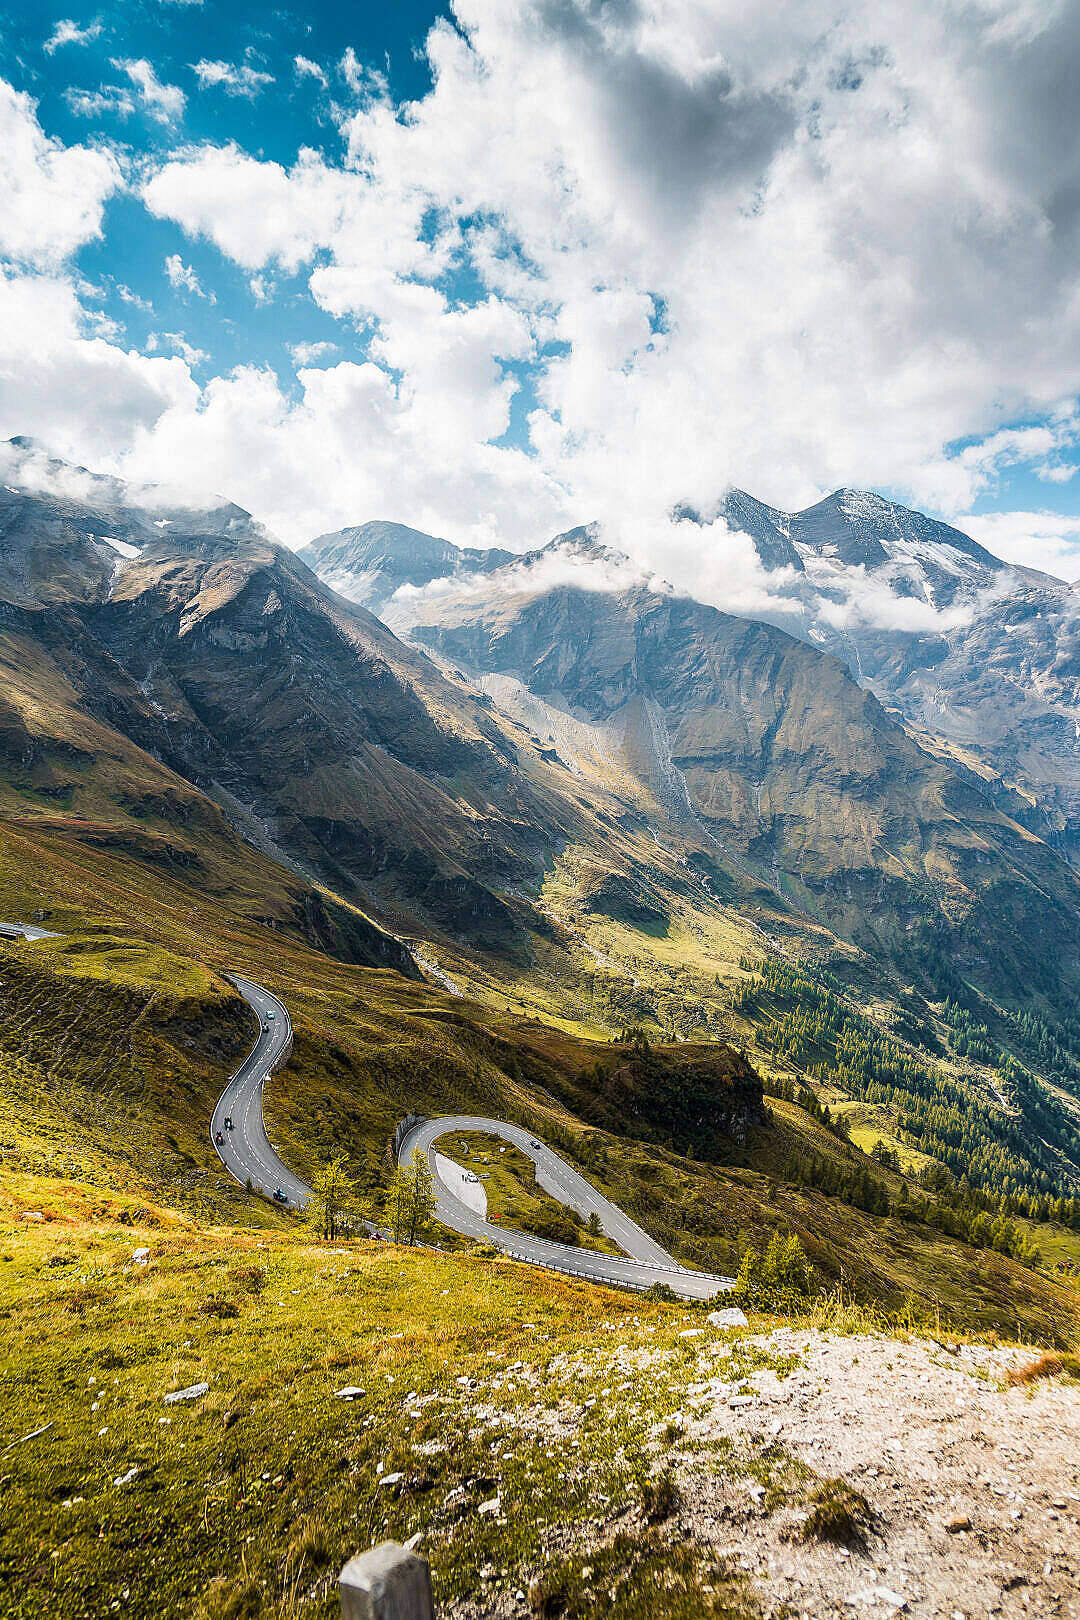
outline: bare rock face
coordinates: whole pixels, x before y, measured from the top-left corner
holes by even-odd
[[[297,554],[328,586],[346,598],[379,614],[400,586],[422,587],[437,579],[487,572],[511,561],[513,554],[504,550],[463,548],[398,523],[374,521],[318,537]]]
[[[1067,997],[1080,980],[1080,881],[1038,834],[1041,804],[1023,827],[976,768],[907,728],[834,657],[774,624],[744,620],[646,583],[588,527],[523,558],[465,551],[386,523],[323,538],[309,553],[324,571],[376,572],[388,615],[413,643],[331,590],[242,510],[223,502],[199,512],[14,448],[25,484],[8,492],[0,573],[0,619],[62,671],[82,712],[175,772],[169,831],[145,836],[142,857],[183,865],[198,843],[170,829],[223,813],[253,843],[407,928],[413,918],[477,948],[516,952],[548,927],[528,895],[566,844],[587,848],[599,874],[584,906],[656,934],[666,929],[672,884],[642,851],[613,853],[624,821],[642,835],[664,821],[707,894],[769,892],[771,902],[873,952],[902,955],[927,942],[995,991]],[[875,571],[938,604],[1002,587],[1002,566],[961,534],[885,502],[846,490],[802,514],[786,515],[734,496],[728,518],[751,524],[763,554],[820,593],[831,579]],[[7,705],[0,714],[0,757],[31,793],[63,799],[80,768],[78,726],[44,746]],[[1071,702],[1069,666],[1037,612],[1030,633],[1058,670],[1039,701]],[[988,625],[984,670],[988,706],[998,683]],[[317,939],[335,922],[310,907],[302,924]],[[917,681],[919,651],[906,647],[903,680]],[[1050,718],[1039,735],[1046,759],[1058,748]],[[1019,748],[1014,728],[1000,747]]]
[[[977,779],[1002,810],[1073,858],[1080,850],[1080,600],[1073,585],[1034,570],[1006,565],[960,531],[866,492],[841,490],[804,512],[786,513],[766,506],[740,491],[731,491],[718,508],[728,525],[750,535],[766,569],[788,568],[796,577],[783,589],[792,606],[768,615],[777,624],[842,658],[863,685],[912,724],[930,745]],[[866,615],[828,611],[847,596],[855,600],[864,586],[886,585],[897,597],[930,610],[924,624],[890,627]]]
[[[538,698],[601,731],[671,817],[840,934],[871,950],[901,948],[917,928],[941,929],[956,950],[992,961],[995,978],[1017,993],[1040,974],[1050,938],[1040,914],[1077,949],[1078,879],[1044,843],[1029,836],[995,806],[983,782],[923,749],[840,662],[771,625],[739,619],[698,603],[642,588],[613,593],[564,585],[535,596],[520,587],[500,597],[496,572],[487,600],[469,591],[439,598],[438,620],[415,625],[413,638],[472,674],[510,676]]]

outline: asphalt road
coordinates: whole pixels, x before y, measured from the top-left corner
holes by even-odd
[[[644,1289],[655,1283],[665,1283],[684,1298],[708,1299],[731,1288],[733,1279],[684,1269],[624,1213],[552,1151],[520,1127],[478,1116],[450,1116],[423,1122],[408,1132],[399,1146],[399,1162],[407,1163],[416,1148],[424,1153],[433,1172],[437,1218],[456,1232],[494,1245],[515,1258],[596,1281]],[[433,1144],[442,1137],[462,1131],[481,1131],[511,1143],[535,1163],[538,1184],[586,1218],[595,1211],[607,1236],[627,1252],[625,1259],[553,1242],[501,1227],[468,1208],[439,1175]]]
[[[731,1288],[733,1279],[685,1270],[629,1218],[556,1154],[518,1126],[477,1116],[449,1116],[416,1125],[401,1141],[398,1161],[406,1164],[416,1148],[424,1152],[433,1173],[437,1218],[456,1232],[493,1244],[516,1259],[601,1282],[644,1289],[659,1281],[684,1297],[706,1299]],[[625,1251],[625,1258],[556,1243],[502,1227],[471,1210],[441,1178],[432,1143],[456,1131],[479,1131],[502,1138],[533,1160],[538,1185],[586,1219],[596,1212],[606,1235]],[[302,1208],[312,1195],[312,1188],[293,1173],[275,1152],[265,1132],[261,1094],[266,1080],[287,1059],[292,1043],[292,1025],[285,1005],[264,988],[240,976],[228,976],[259,1022],[254,1049],[228,1082],[215,1107],[210,1124],[211,1141],[223,1165],[238,1182],[272,1197],[278,1190],[285,1195],[282,1207]],[[53,937],[46,929],[14,924],[26,940]]]
[[[289,1207],[300,1208],[312,1195],[312,1189],[292,1172],[277,1155],[266,1134],[262,1106],[262,1091],[265,1081],[286,1059],[292,1043],[292,1026],[285,1005],[264,988],[235,974],[230,979],[258,1018],[259,1032],[254,1049],[229,1081],[214,1110],[210,1128],[211,1140],[220,1159],[235,1179],[271,1196],[280,1188]],[[225,1118],[231,1118],[233,1129],[225,1129]],[[219,1134],[224,1138],[220,1145],[216,1139]]]
[[[55,933],[35,925],[19,924],[0,924],[5,931],[4,938],[11,938],[5,930],[15,930],[24,940],[31,942],[42,939],[61,937]]]

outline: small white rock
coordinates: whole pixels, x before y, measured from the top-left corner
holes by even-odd
[[[148,1264],[150,1256],[150,1251],[148,1247],[141,1247],[133,1250],[133,1263],[140,1266]]]
[[[201,1382],[194,1385],[175,1391],[167,1393],[163,1397],[165,1404],[172,1404],[199,1399],[209,1391],[209,1385],[205,1382]]]
[[[365,1396],[366,1390],[359,1386],[346,1386],[335,1392],[336,1398],[348,1400],[352,1400],[361,1398]]]
[[[501,1496],[497,1496],[484,1502],[479,1506],[478,1511],[481,1514],[497,1514],[501,1506]]]
[[[748,1319],[742,1310],[734,1307],[730,1307],[711,1312],[706,1319],[708,1326],[726,1328],[748,1326]]]

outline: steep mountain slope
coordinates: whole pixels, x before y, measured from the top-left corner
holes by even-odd
[[[978,1294],[979,1320],[998,1321],[1002,1306],[965,1237],[976,1221],[1046,1220],[1076,1183],[1075,1133],[1042,1079],[961,1063],[945,1046],[946,1012],[908,992],[905,1047],[881,1038],[896,1021],[895,955],[952,994],[959,975],[1028,1005],[1033,983],[1060,1002],[1076,974],[1076,879],[1046,846],[996,813],[981,794],[922,752],[833,659],[787,635],[642,586],[585,531],[490,571],[482,598],[468,585],[411,597],[430,614],[424,634],[445,668],[330,591],[237,508],[161,517],[155,498],[55,467],[31,490],[12,483],[1,563],[0,875],[10,916],[51,913],[50,973],[12,972],[0,1013],[0,1053],[17,1107],[18,1150],[82,1134],[100,1165],[120,1132],[126,1178],[153,1144],[155,1179],[186,1178],[187,1197],[210,1200],[203,1104],[215,1089],[214,1059],[183,1061],[208,1024],[222,1024],[220,1061],[241,1027],[216,974],[229,967],[265,978],[294,1006],[298,1039],[290,1080],[269,1101],[274,1137],[301,1171],[344,1149],[367,1186],[384,1179],[386,1135],[404,1111],[468,1106],[567,1132],[567,1147],[689,1258],[736,1257],[741,1233],[786,1220],[827,1268],[856,1274],[875,1298],[937,1288],[947,1257],[959,1300]],[[958,1111],[984,1165],[1007,1164],[1007,1190],[947,1185],[927,1202],[897,1164],[871,1162],[828,1127],[815,1095],[790,1083],[795,1066],[831,1101],[873,1108],[872,1126],[923,1163]],[[742,1142],[726,1128],[723,1044],[753,1047],[777,1106]],[[131,984],[140,1033],[98,1051],[92,1029],[119,1021],[69,979]],[[409,937],[444,989],[420,981],[401,945],[366,919],[359,904]],[[895,1233],[876,1224],[894,1202],[919,1229],[897,1270]],[[798,1021],[828,977],[832,1024],[805,1032]],[[1001,1228],[1020,1282],[1027,1238]],[[183,1011],[154,985],[192,991]],[[924,929],[943,950],[915,953]],[[817,987],[793,970],[825,969]]]
[[[992,586],[1007,568],[984,548],[957,529],[865,491],[844,488],[801,512],[787,513],[765,505],[739,489],[730,491],[717,512],[730,527],[750,534],[764,566],[770,571],[788,567],[824,593],[842,583],[845,570],[860,569],[875,573],[899,595],[943,607],[963,595]]]
[[[468,591],[422,601],[412,635],[472,674],[517,681],[534,696],[597,729],[622,751],[672,816],[706,834],[839,934],[869,948],[897,948],[921,925],[942,926],[955,954],[993,959],[992,980],[1019,996],[1040,980],[1052,937],[1059,967],[1071,982],[1077,970],[1079,884],[1070,870],[1042,843],[995,810],[982,792],[921,750],[870,694],[859,689],[842,664],[769,625],[734,618],[687,599],[638,588],[615,593],[564,586],[532,593],[526,568],[514,564],[511,585],[501,594],[496,572],[487,602]],[[969,963],[977,978],[984,963]]]
[[[1008,567],[960,531],[864,491],[840,490],[803,512],[785,513],[734,489],[709,516],[750,535],[770,578],[773,601],[761,614],[765,622],[841,659],[859,684],[899,717],[920,746],[1008,818],[1071,857],[1080,836],[1080,600],[1070,586],[1034,571]],[[572,586],[576,563],[584,587],[633,583],[633,566],[601,546],[595,532],[579,529],[545,549],[476,576],[461,559],[432,587],[428,570],[408,581],[409,555],[400,554],[392,574],[407,585],[379,608],[397,630],[452,652],[441,628],[484,622],[487,611],[513,613],[512,602],[543,595],[557,557],[563,565],[559,578]],[[597,754],[598,740],[580,732],[586,710],[558,699],[543,712],[536,706],[550,697],[545,667],[534,677],[517,668],[514,651],[492,658],[461,646],[462,664],[504,705],[548,735],[567,756]],[[796,876],[808,862],[796,839],[789,858],[778,860],[776,873]],[[743,840],[745,854],[771,860],[767,835],[752,831]],[[549,637],[548,662],[560,668],[568,657],[555,629]],[[753,796],[775,788],[748,756]],[[815,798],[803,781],[792,795],[809,809]],[[655,786],[664,771],[655,765],[648,771]],[[860,817],[841,817],[854,834]],[[698,514],[682,512],[683,521],[702,521]],[[836,912],[815,910],[835,924]],[[317,544],[312,561],[323,568]]]
[[[791,571],[779,589],[791,607],[767,614],[774,622],[843,658],[861,683],[931,738],[960,765],[973,770],[984,780],[1001,807],[1073,857],[1080,848],[1080,600],[1073,586],[1028,568],[1008,567],[960,531],[867,492],[841,490],[804,512],[784,513],[733,490],[718,509],[730,527],[750,534],[765,568]]]
[[[132,492],[25,452],[20,471],[32,487],[5,490],[0,617],[11,645],[11,665],[27,671],[19,704],[8,704],[3,733],[13,775],[39,815],[80,812],[113,824],[150,801],[162,810],[172,851],[191,850],[179,832],[189,799],[228,830],[215,802],[248,841],[407,933],[437,934],[495,956],[527,950],[530,934],[546,939],[552,926],[531,903],[553,858],[568,842],[592,848],[598,860],[646,836],[641,813],[632,830],[619,828],[617,817],[652,800],[617,762],[597,759],[586,780],[573,777],[529,729],[502,716],[483,693],[447,676],[363,609],[345,604],[238,508],[157,517],[153,492]],[[158,762],[169,789],[133,786],[124,774],[133,746]],[[56,721],[35,744],[27,738],[41,729],[34,694],[47,688],[56,693]],[[54,758],[92,729],[94,746],[83,749],[81,775]]]
[[[486,573],[512,560],[513,553],[495,548],[488,550],[461,547],[400,524],[381,521],[372,521],[318,537],[297,554],[331,589],[378,614],[401,586],[420,587],[437,578],[474,573]]]

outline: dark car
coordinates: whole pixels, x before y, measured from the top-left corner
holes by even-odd
[[[287,1196],[281,1188],[275,1190],[273,1195],[274,1201],[280,1204],[287,1204],[288,1200]]]

